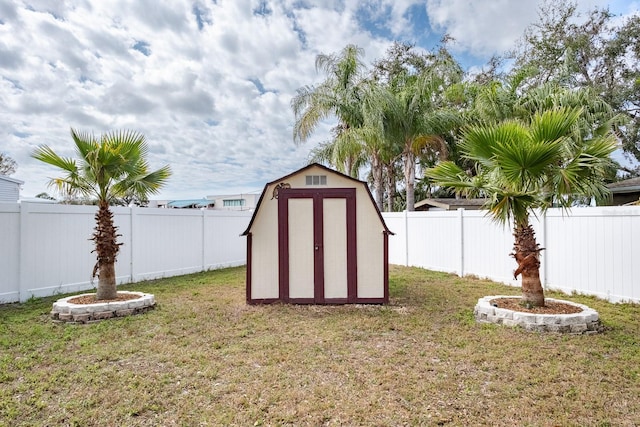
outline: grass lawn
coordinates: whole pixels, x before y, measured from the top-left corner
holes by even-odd
[[[588,297],[547,293],[596,308],[607,329],[600,335],[539,334],[493,325],[475,324],[472,310],[479,296],[520,293],[518,289],[498,284],[411,268],[391,267],[391,303],[387,306],[246,306],[243,267],[122,286],[127,289],[154,293],[159,307],[143,315],[85,325],[55,324],[48,315],[55,297],[0,307],[0,425],[156,426],[359,425],[626,426],[640,425],[640,305],[616,305]]]

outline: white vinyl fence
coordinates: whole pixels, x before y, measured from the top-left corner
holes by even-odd
[[[595,295],[614,302],[625,301],[640,302],[640,208],[633,207],[574,208],[567,214],[554,209],[533,222],[538,241],[545,249],[542,253],[541,278],[546,288]],[[0,302],[24,301],[30,298],[92,289],[91,275],[95,260],[91,238],[95,224],[96,207],[30,203],[0,203]],[[251,212],[138,208],[115,207],[113,213],[122,244],[116,266],[117,280],[119,284],[246,264],[246,238],[240,236],[250,221]],[[432,270],[482,277],[516,286],[520,283],[512,278],[516,262],[511,256],[513,239],[511,230],[491,222],[482,211],[383,213],[387,226],[396,234],[389,239],[389,261],[393,264],[416,266]]]
[[[98,282],[92,283],[91,276],[95,261],[92,237],[97,207],[31,203],[0,203],[0,302],[24,301],[30,298],[93,289]],[[250,212],[116,207],[112,209],[122,245],[116,263],[117,284],[121,284],[246,264],[246,238],[239,235],[246,229],[251,216]]]
[[[551,209],[543,216],[532,219],[538,243],[545,249],[541,254],[541,278],[545,289],[555,289],[568,293],[575,292],[597,296],[613,302],[629,301],[640,302],[640,207],[590,207],[573,209],[567,213],[559,209]],[[514,258],[509,256],[513,247],[512,229],[493,223],[483,211],[446,211],[387,213],[382,214],[389,228],[396,234],[389,239],[389,262],[393,264],[422,267],[431,270],[454,273],[461,276],[472,275],[520,287],[520,282],[513,279],[513,272],[517,266]]]

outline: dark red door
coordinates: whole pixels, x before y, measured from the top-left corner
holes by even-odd
[[[282,189],[278,196],[279,236],[279,287],[280,299],[287,302],[304,303],[340,303],[355,302],[357,294],[356,245],[356,189],[304,189]]]

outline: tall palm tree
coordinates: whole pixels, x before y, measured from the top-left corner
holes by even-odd
[[[377,103],[382,101],[378,88],[374,83],[365,77],[365,66],[361,59],[364,53],[362,49],[354,45],[348,45],[337,55],[319,54],[316,59],[316,69],[321,70],[326,74],[325,80],[317,86],[306,86],[300,89],[290,103],[296,118],[293,131],[294,142],[301,143],[307,140],[321,121],[333,115],[339,122],[333,130],[333,139],[312,151],[312,159],[326,161],[337,169],[354,177],[358,177],[358,170],[365,159],[371,166],[374,179],[374,191],[379,209],[382,210],[382,164],[380,160],[380,153],[383,148],[384,139],[381,133],[380,109]]]
[[[63,171],[66,175],[51,180],[50,185],[67,194],[78,194],[88,197],[95,197],[98,202],[95,231],[92,238],[94,242],[97,259],[93,272],[93,278],[97,274],[99,278],[96,296],[97,300],[108,300],[117,298],[115,267],[116,258],[121,244],[117,242],[117,228],[114,224],[113,215],[109,207],[111,202],[120,197],[132,194],[143,200],[149,195],[157,193],[166,182],[171,173],[168,165],[150,173],[146,158],[148,148],[145,138],[142,134],[132,131],[115,131],[104,134],[97,138],[93,134],[84,133],[71,129],[71,133],[79,159],[62,158],[46,145],[39,146],[31,155],[36,159],[57,167]]]
[[[351,132],[340,133],[340,129],[333,129],[334,139],[323,142],[311,150],[309,156],[309,161],[314,162],[332,165],[335,169],[344,174],[357,178],[359,170],[366,162],[360,143]]]
[[[588,134],[583,134],[580,124],[582,109],[555,108],[542,112],[535,113],[529,122],[514,120],[474,126],[464,132],[460,146],[464,156],[476,164],[476,173],[473,177],[452,162],[444,162],[427,171],[427,175],[441,186],[453,188],[459,193],[472,197],[485,196],[488,200],[484,207],[495,220],[503,224],[513,224],[515,241],[513,255],[518,265],[513,277],[522,276],[522,303],[531,306],[544,306],[544,293],[539,275],[539,255],[542,248],[538,245],[529,218],[538,209],[542,212],[553,205],[569,209],[576,197],[585,196],[606,197],[607,190],[602,179],[611,160],[609,156],[616,149],[616,139],[610,130],[610,126],[603,126]]]
[[[445,138],[459,125],[462,115],[451,106],[455,103],[448,97],[449,88],[460,84],[463,74],[462,69],[447,49],[448,37],[446,37],[441,40],[442,45],[437,51],[420,53],[413,50],[413,45],[402,43],[396,43],[388,50],[386,58],[376,62],[373,77],[388,91],[387,101],[379,104],[384,110],[384,131],[387,149],[385,160],[388,170],[397,159],[402,161],[406,198],[406,209],[410,211],[414,210],[415,200],[416,170],[420,164],[421,157],[444,157],[448,149]]]
[[[305,86],[299,89],[296,96],[292,99],[291,104],[296,120],[293,130],[294,143],[303,143],[309,138],[319,123],[333,115],[338,119],[338,127],[344,130],[362,125],[362,110],[361,112],[362,90],[361,86],[365,66],[361,59],[364,54],[364,50],[354,45],[348,45],[337,55],[318,54],[316,58],[316,70],[322,70],[326,75],[326,79],[320,84],[316,86]]]
[[[385,150],[383,133],[381,124],[374,116],[378,109],[372,114],[368,114],[364,105],[365,112],[364,121],[359,127],[344,129],[340,127],[334,128],[334,138],[330,141],[322,143],[310,151],[310,161],[332,164],[338,171],[356,178],[361,167],[369,163],[373,180],[374,197],[379,210],[383,210],[383,194],[384,190],[382,158]]]
[[[406,207],[407,211],[413,211],[415,206],[415,187],[417,159],[425,150],[444,155],[447,149],[443,135],[458,124],[457,115],[453,112],[443,108],[438,99],[442,90],[443,80],[433,72],[418,76],[412,76],[399,88],[391,89],[390,101],[385,105],[386,113],[384,127],[385,136],[389,142],[389,146],[396,147],[398,155],[402,159],[406,194]]]

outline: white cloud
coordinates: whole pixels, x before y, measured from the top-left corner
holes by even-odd
[[[29,157],[30,152],[39,144],[48,144],[63,155],[73,156],[69,127],[97,133],[126,127],[144,133],[151,147],[150,160],[152,168],[170,164],[174,174],[160,198],[187,198],[260,189],[266,183],[303,166],[314,143],[328,139],[331,123],[322,123],[309,143],[296,148],[292,140],[293,116],[289,104],[298,87],[319,82],[323,77],[315,72],[315,58],[318,53],[335,53],[351,42],[365,49],[367,64],[382,56],[392,42],[374,28],[365,28],[359,13],[366,8],[393,38],[409,39],[429,25],[413,28],[406,13],[414,6],[427,7],[432,25],[457,37],[463,49],[486,51],[503,48],[520,35],[525,24],[535,19],[535,2],[505,1],[370,0],[366,2],[354,0],[255,0],[107,1],[53,2],[42,0],[0,2],[0,133],[0,149],[18,162],[17,178],[25,181],[23,196],[31,196],[46,190],[47,178],[58,175],[56,170]]]
[[[521,35],[525,27],[537,19],[538,1],[500,0],[427,0],[427,12],[432,26],[436,29],[447,33],[454,38],[459,49],[469,52],[478,56],[485,56],[497,52],[503,52],[513,47],[514,43]]]
[[[477,57],[488,57],[496,53],[503,53],[513,48],[522,35],[525,28],[538,20],[539,7],[543,4],[544,0],[426,0],[426,7],[431,27],[439,31],[451,35],[456,41],[453,47],[456,51],[469,53]],[[637,13],[640,3],[636,0],[630,3],[626,0],[580,0],[577,4],[579,11],[586,12],[591,10],[595,7],[604,8],[609,7],[611,11],[626,14]]]

